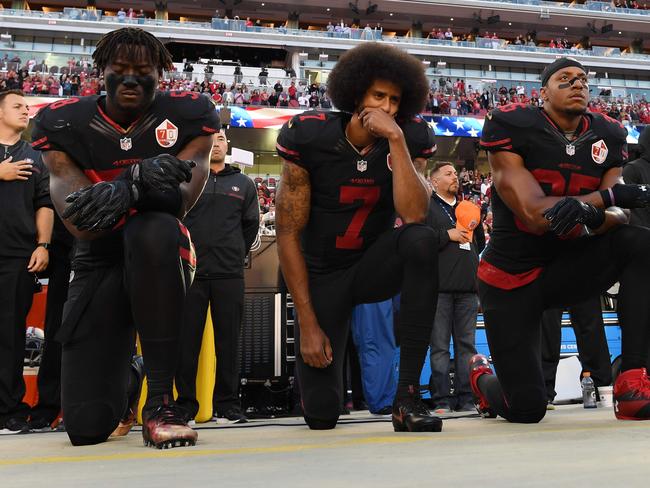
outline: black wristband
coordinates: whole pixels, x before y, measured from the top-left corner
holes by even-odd
[[[42,247],[48,251],[51,245],[50,243],[42,242],[38,243],[37,242],[37,247]]]
[[[611,207],[615,205],[613,193],[611,188],[606,188],[608,189],[602,190],[599,193],[601,196],[604,203],[604,207],[605,209]]]

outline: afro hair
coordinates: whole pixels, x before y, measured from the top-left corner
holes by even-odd
[[[387,45],[372,42],[361,45],[345,53],[339,60],[331,72],[327,81],[328,93],[336,108],[350,113],[354,112],[363,98],[370,86],[377,80],[389,81],[400,87],[402,94],[397,119],[409,119],[423,110],[429,91],[429,85],[423,65],[417,58],[397,48]]]

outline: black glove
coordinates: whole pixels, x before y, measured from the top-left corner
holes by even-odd
[[[592,229],[597,229],[605,222],[605,211],[597,208],[590,204],[582,202],[574,198],[569,197],[565,197],[549,209],[545,210],[543,216],[550,221],[550,230],[559,236],[567,234],[578,224],[583,224]]]
[[[145,192],[149,190],[162,191],[162,192],[171,191],[178,187],[181,182],[191,182],[192,170],[196,165],[195,161],[187,160],[181,160],[169,154],[162,154],[154,157],[145,159],[127,169],[126,174],[127,179],[136,183],[141,191]]]
[[[606,208],[612,206],[616,206],[628,209],[645,207],[650,206],[650,186],[642,184],[623,184],[617,183],[610,189],[599,191],[602,197]]]
[[[137,187],[133,183],[122,180],[117,180],[110,182],[100,182],[72,193],[66,197],[66,202],[70,204],[63,213],[62,217],[68,220],[80,230],[87,230],[98,231],[112,229],[116,224],[138,200],[139,194]]]

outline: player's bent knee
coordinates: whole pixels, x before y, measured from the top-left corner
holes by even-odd
[[[323,420],[309,417],[305,415],[305,421],[311,430],[330,430],[335,428],[338,420],[338,416],[335,418]]]
[[[302,400],[305,419],[312,429],[312,425],[332,425],[329,427],[321,427],[321,429],[326,428],[333,428],[339,416],[342,402],[342,398],[335,389],[331,388],[326,389],[322,387],[320,388],[308,389],[302,392]]]
[[[66,430],[72,444],[76,446],[97,444],[106,441],[110,435],[119,423],[119,419],[112,406],[104,402],[89,402],[79,406],[67,407],[64,411],[64,419]]]
[[[546,406],[547,402],[545,396],[531,392],[523,393],[515,395],[511,398],[510,414],[508,417],[508,421],[519,423],[539,423],[545,416],[547,411]]]
[[[177,256],[178,252],[180,227],[177,219],[169,214],[158,212],[147,212],[142,214],[138,214],[130,218],[125,226],[124,235],[125,247],[129,256],[134,260],[154,263],[167,260],[171,256]]]
[[[429,227],[423,224],[407,224],[401,232],[398,242],[398,251],[402,258],[409,260],[427,261],[437,259],[438,239],[434,231]]]

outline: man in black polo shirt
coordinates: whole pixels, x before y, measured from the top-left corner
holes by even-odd
[[[214,411],[217,417],[235,423],[245,422],[246,418],[242,413],[238,396],[239,372],[239,341],[244,299],[244,260],[257,235],[259,226],[259,207],[255,185],[251,179],[241,173],[239,169],[225,163],[228,146],[227,138],[224,130],[216,134],[210,160],[210,175],[200,198],[184,220],[191,234],[197,252],[197,269],[195,281],[189,291],[185,302],[184,325],[181,338],[181,357],[176,376],[176,384],[179,394],[178,402],[187,412],[190,419],[195,417],[199,407],[196,397],[196,377],[202,337],[209,304],[214,328],[215,347],[218,365],[213,404]]]
[[[4,291],[0,295],[0,433],[8,434],[28,431],[29,406],[22,402],[25,391],[23,368],[25,341],[25,321],[31,305],[35,286],[34,274],[46,270],[49,259],[48,248],[52,234],[53,212],[50,198],[48,173],[39,154],[25,141],[21,140],[22,132],[29,126],[28,108],[23,92],[16,90],[0,92],[0,191],[0,289]]]

